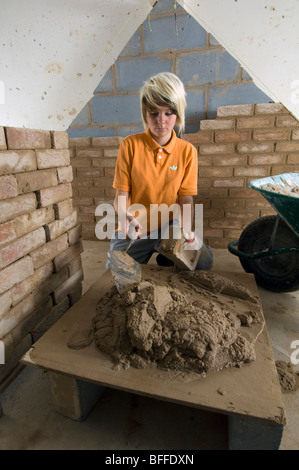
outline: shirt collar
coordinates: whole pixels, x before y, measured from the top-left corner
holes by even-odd
[[[149,128],[146,128],[148,129],[144,132],[145,140],[145,144],[149,150],[154,151],[155,149],[162,148],[169,154],[173,152],[176,142],[177,138],[176,134],[174,130],[172,130],[172,135],[171,139],[167,145],[162,146],[157,143],[153,138],[150,132]]]

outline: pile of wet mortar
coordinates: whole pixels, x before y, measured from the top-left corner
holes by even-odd
[[[177,271],[169,269],[153,271],[153,276],[149,275],[120,295],[115,286],[97,303],[97,312],[93,320],[93,329],[96,346],[103,352],[109,355],[115,366],[140,368],[155,367],[166,370],[200,374],[204,376],[210,372],[218,371],[227,367],[236,367],[255,360],[255,343],[264,326],[264,321],[259,300],[244,286],[231,281],[215,273],[204,271]]]

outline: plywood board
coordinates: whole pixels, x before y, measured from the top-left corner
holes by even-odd
[[[51,371],[69,375],[75,378],[109,387],[168,401],[230,415],[246,416],[268,421],[269,423],[281,425],[285,423],[284,408],[281,391],[268,335],[265,326],[256,343],[256,360],[239,368],[228,368],[199,379],[195,377],[175,379],[171,373],[157,369],[138,369],[131,367],[127,369],[115,370],[109,357],[99,351],[93,342],[86,348],[75,350],[68,347],[67,343],[75,332],[89,327],[96,312],[96,304],[100,299],[114,284],[110,271],[107,271],[65,315],[42,337],[34,345],[23,358],[22,363],[29,365],[44,368]],[[258,296],[258,292],[253,276],[245,273],[218,273],[230,279],[242,284]],[[143,273],[157,268],[149,266],[142,266]],[[173,268],[159,268],[168,270]]]

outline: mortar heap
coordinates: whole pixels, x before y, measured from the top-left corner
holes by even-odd
[[[229,280],[215,273],[204,271],[178,271],[173,268],[154,268],[148,271],[141,281],[132,286],[121,296],[114,286],[97,304],[97,313],[93,320],[94,338],[98,348],[109,355],[116,366],[141,368],[156,367],[163,369],[205,375],[210,372],[220,370],[226,367],[237,366],[255,360],[255,341],[263,329],[264,321],[259,300],[248,289]]]

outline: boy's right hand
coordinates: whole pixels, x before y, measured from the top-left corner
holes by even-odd
[[[136,218],[137,217],[134,217],[129,220],[127,218],[127,234],[128,238],[132,240],[136,240],[140,236],[142,227],[141,225]]]

